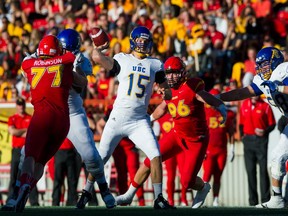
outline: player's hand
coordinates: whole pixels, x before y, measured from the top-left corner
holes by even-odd
[[[100,46],[97,46],[93,43],[92,43],[94,48],[100,51],[100,52],[108,48],[109,48],[110,43],[108,40],[106,43]]]
[[[265,130],[264,129],[256,128],[255,129],[255,133],[256,135],[261,137],[265,135]]]
[[[261,86],[267,87],[266,86],[270,89],[271,94],[272,93],[278,91],[278,85],[276,83],[269,80],[265,80],[267,81],[262,82]]]
[[[236,145],[232,144],[230,145],[229,160],[231,162],[235,161],[234,160],[235,154],[235,146]]]
[[[158,88],[157,90],[157,94],[164,95],[165,93],[165,88]]]
[[[222,120],[220,123],[220,124],[224,124],[226,122],[227,116],[227,110],[225,105],[223,104],[222,104],[219,106],[214,108],[217,110],[221,113],[223,119]]]

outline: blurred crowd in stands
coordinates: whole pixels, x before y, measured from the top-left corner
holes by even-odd
[[[255,55],[264,46],[276,46],[285,52],[288,21],[288,5],[287,0],[165,0],[64,0],[0,0],[0,102],[11,102],[16,100],[18,95],[30,101],[29,86],[21,75],[20,65],[25,55],[34,53],[39,42],[45,34],[58,34],[61,29],[72,28],[78,31],[82,38],[82,44],[81,51],[89,58],[93,48],[89,34],[92,27],[101,26],[110,36],[110,47],[105,52],[112,57],[116,52],[130,52],[129,35],[132,29],[138,25],[144,25],[153,33],[154,45],[152,55],[164,60],[173,55],[181,57],[185,62],[192,76],[198,76],[204,79],[208,91],[216,82],[228,87],[231,82],[236,82],[238,87],[245,86],[249,84],[255,72]],[[93,65],[93,76],[88,77],[89,82],[86,93],[82,96],[86,99],[111,99],[115,98],[117,87],[117,79],[105,77],[105,69],[97,65]]]

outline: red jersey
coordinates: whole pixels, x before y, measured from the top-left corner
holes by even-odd
[[[255,128],[264,129],[264,130],[269,126],[276,124],[274,115],[272,110],[269,104],[268,104],[262,100],[258,100],[254,106],[256,107],[252,108],[252,103],[250,98],[245,100],[244,100],[241,106],[240,111],[240,120],[239,124],[243,126],[243,130],[244,134],[249,135],[255,135]]]
[[[29,59],[23,61],[22,65],[22,69],[26,76],[31,87],[31,91],[32,99],[31,103],[35,106],[37,106],[37,103],[44,100],[53,106],[56,105],[56,109],[61,109],[68,112],[68,106],[67,99],[68,101],[69,90],[72,84],[73,78],[72,70],[75,57],[72,53],[66,53],[66,54],[52,58],[46,59],[37,59],[33,58]]]
[[[31,115],[30,115],[27,113],[26,113],[22,115],[24,116],[18,115],[20,114],[15,114],[9,117],[8,122],[8,126],[13,126],[17,129],[21,129],[28,128],[29,125],[31,120]],[[25,142],[25,137],[13,136],[12,137],[12,147],[15,148],[21,148],[24,146]]]
[[[196,99],[196,93],[204,89],[205,85],[202,79],[196,78],[190,78],[183,83],[178,89],[172,89],[172,100],[166,100],[167,106],[170,113],[173,118],[174,122],[174,128],[177,133],[177,135],[188,140],[195,141],[199,140],[200,137],[207,134],[207,129],[208,131],[207,125],[204,107],[204,104]]]
[[[228,130],[230,127],[234,127],[233,125],[233,121],[235,118],[235,114],[231,111],[227,111],[231,114],[227,114],[227,118],[225,123],[224,124],[220,124],[222,117],[220,113],[217,110],[206,104],[205,107],[206,117],[209,129],[209,143],[208,148],[209,150],[217,148],[218,149],[225,149],[226,151],[227,145],[227,138]]]
[[[160,126],[160,132],[162,136],[165,134],[169,133],[173,127],[174,125],[172,115],[171,117],[170,113],[166,113],[166,114],[157,120],[159,122]]]
[[[98,84],[97,85],[98,99],[105,99],[108,95],[109,88],[110,78],[103,80],[99,80]]]

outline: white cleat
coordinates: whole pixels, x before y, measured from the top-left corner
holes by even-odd
[[[219,207],[219,204],[218,197],[215,197],[213,201],[213,206],[215,207]]]
[[[202,190],[198,191],[197,192],[195,197],[193,201],[192,208],[199,208],[204,204],[206,197],[209,192],[211,188],[210,184],[207,182],[208,183],[204,183],[204,186]]]
[[[120,195],[115,197],[115,198],[117,205],[130,205],[132,203],[133,199],[133,197],[124,196],[126,195],[124,194]]]
[[[285,203],[283,197],[281,196],[271,196],[270,200],[267,202],[259,204],[254,207],[259,208],[267,208],[276,209],[283,208],[285,207]]]

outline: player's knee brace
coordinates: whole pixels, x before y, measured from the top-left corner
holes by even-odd
[[[104,172],[104,167],[103,162],[100,158],[99,160],[89,161],[84,161],[84,162],[86,166],[87,171],[90,173],[91,173],[92,176],[97,179],[103,176]]]

